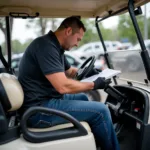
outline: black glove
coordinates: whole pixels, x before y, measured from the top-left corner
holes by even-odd
[[[94,82],[94,90],[99,89],[104,89],[107,85],[111,83],[111,79],[106,79],[105,81],[105,78],[102,78],[101,77],[97,78]]]
[[[84,77],[89,77],[94,75],[99,74],[99,72],[103,71],[102,70],[95,68],[93,68],[93,69],[89,71],[87,75]]]

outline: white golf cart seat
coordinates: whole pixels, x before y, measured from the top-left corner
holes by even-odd
[[[36,150],[34,149],[43,150],[78,150],[96,150],[96,146],[95,142],[94,137],[89,126],[86,122],[79,122],[75,119],[69,115],[60,111],[50,109],[51,112],[61,116],[70,121],[72,121],[72,123],[63,124],[52,127],[41,129],[27,128],[27,121],[28,117],[39,110],[40,111],[49,112],[49,110],[45,108],[41,107],[37,107],[28,109],[22,117],[20,122],[16,119],[16,111],[20,108],[23,103],[24,95],[22,88],[20,84],[15,76],[7,73],[1,73],[0,76],[0,122],[1,126],[0,131],[0,144],[1,150],[6,150],[14,149],[17,145],[17,149],[21,149]]]

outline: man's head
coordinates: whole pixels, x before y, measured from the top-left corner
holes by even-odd
[[[73,17],[69,17],[64,20],[58,28],[56,32],[60,32],[61,34],[61,46],[62,46],[64,50],[70,50],[72,47],[77,46],[78,46],[78,44],[81,40],[83,37],[85,30],[86,32],[86,27],[85,29],[84,25],[78,17],[72,16]]]

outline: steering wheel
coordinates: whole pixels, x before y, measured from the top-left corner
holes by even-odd
[[[75,76],[76,81],[77,80],[81,80],[94,68],[94,64],[96,60],[95,56],[92,56],[88,58],[81,66],[78,70]]]

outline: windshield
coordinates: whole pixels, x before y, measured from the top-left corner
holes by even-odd
[[[119,78],[122,79],[129,81],[134,81],[142,83],[145,83],[145,79],[147,79],[147,78],[144,67],[140,54],[140,51],[138,50],[125,50],[121,51],[117,51],[109,52],[109,54],[110,60],[112,64],[114,69],[119,70],[121,70],[121,74],[120,74]]]
[[[103,21],[99,24],[106,48],[109,55],[111,59],[111,63],[112,63],[115,69],[123,71],[120,77],[128,81],[131,80],[140,82],[144,83],[144,79],[146,79],[146,76],[142,60],[140,54],[141,49],[139,44],[133,27],[132,22],[128,14],[123,14],[125,15],[115,16],[107,19]],[[12,28],[11,37],[12,57],[19,54],[24,52],[30,43],[36,38],[43,35],[47,34],[50,30],[55,31],[59,26],[63,18],[45,18],[39,17],[41,18],[29,19],[13,19],[11,24],[10,24]],[[77,51],[70,51],[70,52],[76,61],[81,60],[85,60],[94,55],[97,60],[97,64],[98,68],[104,69],[108,67],[104,58],[104,51],[95,26],[95,19],[91,18],[90,19],[82,18],[82,21],[87,29],[85,33],[83,38],[79,44],[79,46],[72,49],[77,49]],[[7,37],[6,32],[3,32],[4,30],[1,30],[0,35],[0,44],[2,47],[3,54],[7,57],[7,46],[5,43]],[[144,38],[144,14],[137,16],[137,20],[143,36]],[[150,55],[150,40],[144,40],[146,47]],[[0,23],[5,30],[5,20],[5,19],[0,16]],[[146,19],[149,26],[150,24],[150,14],[149,14]],[[146,39],[150,39],[149,34],[150,36],[150,30],[146,30],[148,35]],[[150,12],[150,7],[147,7],[147,10]],[[73,63],[72,59],[69,60]],[[77,64],[77,62],[74,63]]]
[[[145,45],[147,50],[148,50],[149,53],[150,49],[150,40],[144,40]],[[141,49],[139,42],[138,44],[137,44],[129,49],[133,50],[136,50]]]
[[[112,44],[114,47],[113,51],[106,50],[110,59],[110,65],[116,70],[120,70],[121,72],[118,79],[117,80],[120,84],[120,79],[125,81],[126,82],[121,82],[126,84],[128,81],[134,83],[139,83],[144,84],[148,81],[145,69],[141,55],[141,47],[138,40],[132,21],[128,13],[121,15],[118,18],[118,24],[116,29],[114,26],[114,30],[111,30],[106,33],[110,33],[106,37],[105,31],[103,31],[103,26],[104,24],[108,25],[108,20],[112,18],[108,18],[100,23],[99,24],[104,41],[107,38],[107,39],[112,38]],[[149,26],[150,20],[148,16],[147,19],[143,12],[143,14],[142,15],[136,16],[137,21],[142,35],[143,37],[146,49],[148,53],[150,57],[150,33]],[[145,25],[147,24],[148,26]]]

